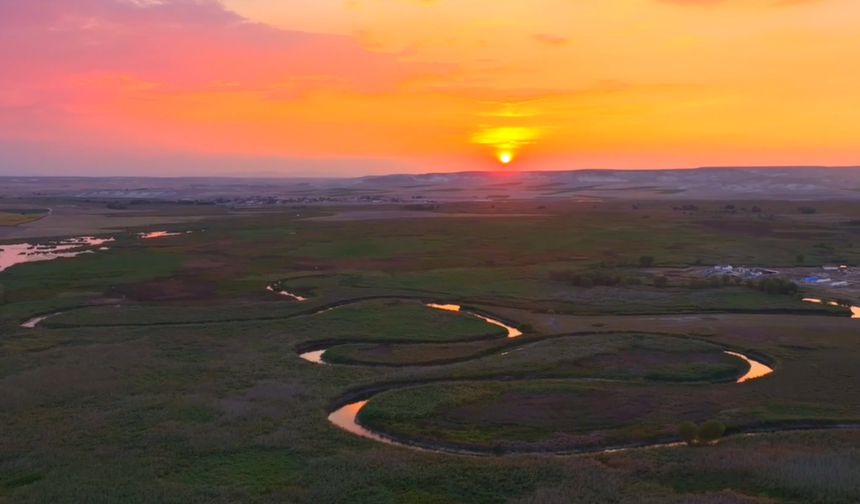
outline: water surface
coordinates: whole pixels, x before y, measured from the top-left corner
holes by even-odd
[[[746,374],[738,379],[736,383],[742,383],[747,381],[765,376],[769,374],[773,373],[773,369],[760,362],[751,359],[743,354],[726,351],[726,354],[740,358],[749,363],[750,369]]]
[[[364,400],[348,404],[332,412],[328,418],[333,424],[347,431],[360,436],[382,442],[410,448],[422,449],[405,443],[398,443],[365,428],[357,423],[357,413],[367,404],[368,400]],[[741,383],[773,373],[773,369],[760,362],[751,359],[743,354],[726,351],[725,353],[742,359],[750,364],[750,370],[743,376],[738,379],[736,383]],[[663,447],[680,446],[684,443],[661,443],[652,447]],[[628,450],[623,449],[605,450],[607,452]]]
[[[335,425],[353,434],[389,444],[394,444],[411,447],[411,446],[393,442],[392,440],[377,434],[363,427],[357,423],[356,418],[359,411],[365,406],[368,401],[364,400],[349,404],[340,408],[329,415],[328,420]]]
[[[299,357],[307,361],[318,364],[327,364],[323,359],[323,355],[326,350],[317,350],[319,351],[307,352],[299,355]]]
[[[804,298],[803,301],[808,302],[819,304],[826,304],[832,306],[840,306],[840,304],[834,301],[830,301],[826,303],[823,300],[814,298]],[[852,313],[852,318],[860,319],[860,307],[856,306],[849,306]]]
[[[86,253],[92,253],[92,250],[79,250],[85,247],[96,247],[115,240],[112,238],[78,237],[58,241],[46,242],[40,244],[30,243],[23,243],[0,245],[0,272],[14,265],[29,262],[46,261],[64,257],[74,257]],[[104,250],[106,246],[99,249]]]
[[[35,317],[24,322],[20,327],[29,328],[35,328],[39,324],[45,320],[63,314],[61,312]]]
[[[461,305],[451,304],[444,304],[428,303],[425,305],[431,308],[454,312],[458,312],[462,311],[467,314],[485,321],[489,323],[503,328],[508,331],[507,338],[515,338],[523,335],[523,333],[516,328],[507,325],[502,322],[479,314],[466,311],[463,311]]]
[[[272,286],[267,286],[267,291],[274,292],[280,295],[291,298],[297,301],[307,301],[307,298],[281,290],[277,290]]]
[[[163,237],[174,236],[178,236],[184,233],[177,232],[159,231],[154,232],[144,233],[139,233],[137,237],[144,239],[151,239]]]

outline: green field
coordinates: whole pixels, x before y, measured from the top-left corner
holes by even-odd
[[[21,208],[0,208],[0,226],[16,226],[36,221],[41,219],[48,215],[50,211],[47,209]]]
[[[694,287],[688,281],[715,263],[781,268],[822,263],[860,265],[856,228],[841,223],[855,219],[860,207],[852,203],[817,203],[817,216],[797,215],[791,202],[759,202],[763,212],[724,211],[725,202],[694,202],[697,211],[673,210],[669,202],[541,203],[540,216],[444,218],[445,213],[517,215],[535,212],[536,202],[443,204],[438,218],[341,221],[304,220],[346,210],[321,207],[296,211],[181,210],[189,218],[200,212],[192,234],[148,240],[136,239],[137,227],[116,234],[109,250],[68,259],[14,265],[0,274],[0,502],[173,503],[317,503],[494,504],[619,503],[679,504],[860,503],[860,389],[858,328],[847,309],[800,302],[807,290],[796,295],[730,282]],[[712,447],[671,446],[608,452],[604,448],[631,448],[679,441],[678,424],[720,419],[727,435]],[[366,399],[356,418],[363,427],[411,446],[381,443],[343,430],[326,420],[333,410]],[[752,367],[725,351],[737,352],[773,369],[767,376],[736,384]],[[575,285],[558,271],[610,280],[612,285]],[[473,314],[498,320],[524,333],[516,338]],[[177,216],[176,208],[147,208],[146,217]],[[322,349],[324,364],[309,363],[298,354]],[[425,303],[462,304],[461,313],[425,307]],[[308,299],[301,302],[265,289],[271,285]],[[35,328],[20,327],[28,318],[52,314]],[[640,256],[653,256],[653,266],[640,267]],[[664,288],[654,284],[662,274],[670,279]]]

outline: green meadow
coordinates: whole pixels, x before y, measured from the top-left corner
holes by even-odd
[[[390,220],[308,220],[367,207],[315,207],[305,210],[199,210],[201,220],[126,229],[105,234],[117,240],[78,257],[13,265],[0,275],[0,502],[162,503],[585,504],[784,504],[860,502],[860,391],[858,326],[847,308],[802,302],[804,296],[858,300],[853,287],[830,294],[821,287],[800,285],[797,293],[727,279],[701,283],[704,269],[720,263],[777,269],[791,279],[822,263],[860,265],[860,238],[849,222],[860,208],[856,203],[816,203],[817,215],[800,215],[792,202],[759,202],[763,212],[726,208],[726,202],[691,202],[697,210],[677,210],[661,201],[596,203],[497,201],[443,204],[432,218],[405,218],[403,206],[373,206],[374,212],[392,211]],[[711,446],[680,445],[679,423],[720,420],[725,435]],[[396,442],[385,443],[344,430],[327,420],[331,413],[364,401],[355,414],[356,426]],[[176,207],[153,205],[146,218],[176,218]],[[193,232],[142,241],[135,233],[156,230]],[[324,351],[319,364],[300,357],[307,351]],[[461,306],[460,312],[431,308],[428,303]],[[759,365],[768,372],[740,384]],[[21,327],[32,318],[49,315],[33,327]]]

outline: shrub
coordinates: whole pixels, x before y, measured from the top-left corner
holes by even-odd
[[[800,291],[799,286],[795,283],[788,280],[777,278],[761,278],[756,287],[761,291],[775,295],[795,295]]]
[[[726,428],[724,424],[718,420],[714,419],[706,422],[699,426],[692,422],[684,422],[678,426],[678,434],[684,442],[691,446],[706,446],[716,443],[725,434]]]
[[[640,256],[639,261],[639,266],[643,268],[650,268],[654,263],[654,257],[652,256]]]
[[[654,280],[654,285],[659,288],[663,288],[668,287],[669,283],[669,278],[664,275],[660,275],[662,276],[655,277]]]
[[[708,288],[710,284],[707,280],[699,279],[690,279],[689,284],[691,289],[703,289]]]
[[[678,426],[678,433],[682,440],[686,443],[691,446],[695,445],[697,441],[699,428],[695,423],[687,421],[683,423]]]
[[[706,422],[699,427],[698,436],[699,441],[706,444],[713,444],[725,435],[726,428],[724,424],[718,420],[714,419]]]
[[[802,264],[805,262],[805,258],[804,255],[800,254],[799,253],[796,257],[796,261],[798,264]]]

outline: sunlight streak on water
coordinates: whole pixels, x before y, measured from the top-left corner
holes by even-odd
[[[856,306],[850,306],[852,314],[852,318],[860,319],[860,307]],[[803,301],[812,303],[821,304],[825,304],[824,300],[813,298],[804,298]],[[831,306],[840,306],[838,302],[832,301],[825,303]]]
[[[359,425],[356,420],[357,414],[365,405],[369,401],[365,400],[349,404],[333,412],[329,415],[328,420],[337,426],[353,434],[389,444],[398,444]]]
[[[64,257],[73,257],[87,253],[93,253],[93,250],[75,250],[83,247],[98,246],[115,240],[112,238],[79,237],[41,244],[25,243],[0,245],[0,272],[14,265],[28,262],[47,261]]]
[[[274,289],[275,288],[271,286],[267,286],[267,291],[274,292],[280,295],[291,298],[297,301],[307,301],[307,298],[287,292]]]
[[[179,232],[156,231],[154,232],[144,233],[140,233],[138,236],[143,239],[151,239],[163,237],[177,236],[184,234]]]
[[[507,338],[515,338],[523,335],[523,333],[516,328],[507,325],[500,321],[474,313],[463,311],[463,312],[492,324],[503,328],[508,331]],[[441,304],[429,303],[425,305],[431,308],[449,311],[458,312],[462,311],[461,306],[454,304]]]
[[[738,379],[737,383],[742,383],[747,381],[765,376],[769,374],[773,373],[773,369],[759,362],[753,360],[742,354],[726,351],[726,354],[740,358],[750,364],[750,370],[745,375]]]
[[[28,328],[35,328],[39,324],[45,320],[62,314],[62,312],[54,313],[53,314],[45,315],[33,318],[28,320],[21,325],[21,327]]]
[[[318,364],[327,364],[323,359],[323,355],[326,350],[318,350],[320,351],[307,352],[299,355],[299,357],[307,361]]]

